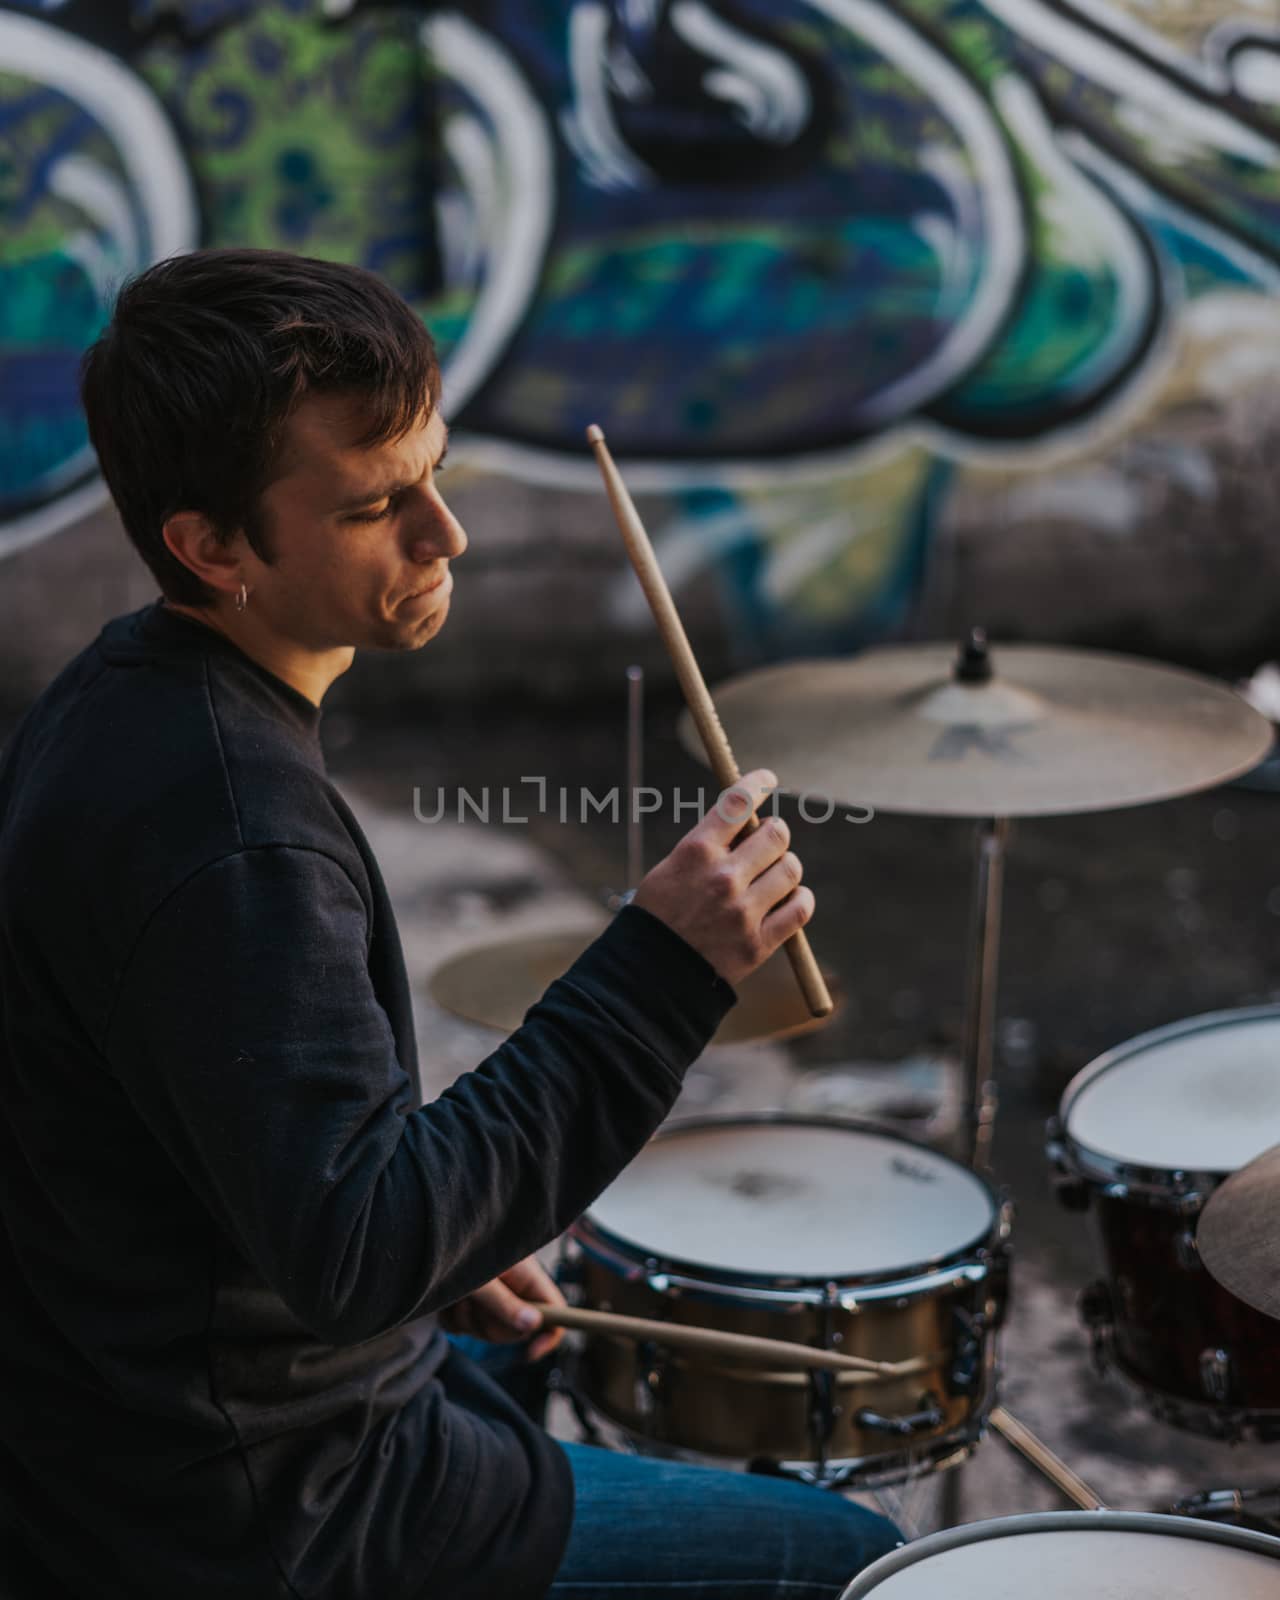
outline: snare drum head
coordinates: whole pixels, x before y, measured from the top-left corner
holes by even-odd
[[[1130,1166],[1169,1171],[1231,1173],[1280,1141],[1280,1007],[1217,1013],[1145,1035],[1102,1058],[1070,1086],[1064,1099],[1064,1128],[1069,1139],[1082,1149]]]
[[[1029,1600],[1211,1600],[1275,1600],[1280,1593],[1280,1540],[1167,1515],[1081,1512],[1007,1518],[952,1530],[926,1538],[875,1563],[849,1586],[840,1600]]]
[[[841,1124],[779,1120],[771,1122],[729,1121],[678,1126],[656,1137],[590,1209],[593,1223],[640,1253],[662,1261],[771,1278],[836,1279],[880,1275],[939,1262],[971,1248],[990,1234],[996,1209],[986,1184],[950,1158],[902,1138]]]

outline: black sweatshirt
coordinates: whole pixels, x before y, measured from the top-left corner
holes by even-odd
[[[422,1108],[408,984],[391,907],[367,841],[323,771],[317,708],[210,629],[156,605],[111,623],[38,700],[4,753],[0,777],[0,1483],[45,1562],[76,1594],[96,1600],[513,1600],[540,1595],[555,1574],[570,1524],[573,1491],[563,1452],[446,1342],[430,1317],[560,1233],[636,1153],[672,1105],[682,1077],[732,1003],[732,992],[684,941],[639,908],[624,910],[499,1050]]]

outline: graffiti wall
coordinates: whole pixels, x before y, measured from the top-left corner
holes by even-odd
[[[638,491],[673,582],[711,600],[737,658],[860,645],[917,617],[939,540],[971,526],[1010,544],[1064,528],[1159,549],[1152,518],[1178,494],[1201,516],[1207,541],[1280,431],[1280,24],[1273,0],[567,0],[402,5],[326,0],[34,0],[0,5],[0,587],[5,557],[55,539],[102,499],[75,399],[76,361],[105,319],[122,275],[196,243],[270,245],[362,263],[386,275],[418,308],[440,340],[465,493],[482,510],[486,485],[526,485],[543,523],[597,484],[581,437],[599,421]],[[601,578],[600,613],[623,630],[644,620],[621,564]]]

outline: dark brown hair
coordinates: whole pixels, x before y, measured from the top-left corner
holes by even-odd
[[[269,531],[263,526],[259,498],[274,476],[286,421],[306,394],[343,393],[360,400],[369,425],[357,444],[370,446],[401,437],[439,402],[440,377],[434,344],[421,320],[392,288],[364,269],[275,251],[228,249],[191,252],[162,261],[127,283],[119,295],[111,322],[84,360],[81,391],[92,443],[126,531],[170,600],[187,605],[209,604],[215,596],[163,543],[165,519],[179,510],[203,512],[224,540],[242,530],[262,560],[270,561]]]

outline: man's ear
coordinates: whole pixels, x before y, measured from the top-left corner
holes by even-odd
[[[242,581],[242,559],[239,536],[227,541],[219,538],[210,519],[205,513],[194,511],[179,511],[168,517],[163,524],[162,532],[165,543],[171,554],[212,590],[229,597],[237,591]]]

